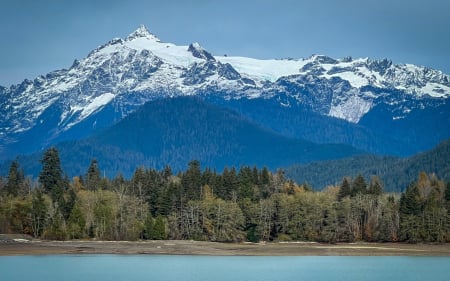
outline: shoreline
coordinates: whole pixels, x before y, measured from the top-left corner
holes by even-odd
[[[124,241],[100,241],[80,240],[60,241],[20,239],[0,240],[0,256],[35,255],[70,254],[103,254],[136,255],[142,254],[149,255],[196,255],[219,256],[450,256],[450,244],[415,244],[393,243],[374,243],[364,242],[329,244],[301,242],[235,243],[227,243],[181,240]]]

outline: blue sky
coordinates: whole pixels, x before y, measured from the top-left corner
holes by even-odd
[[[355,0],[261,0],[257,1],[233,0],[151,0],[147,1],[133,0],[122,1],[114,0],[107,1],[85,0],[70,1],[62,0],[0,0],[0,85],[5,86],[21,82],[25,78],[31,79],[54,70],[70,67],[74,59],[80,59],[86,56],[91,50],[115,37],[125,37],[143,23],[163,41],[183,45],[198,42],[214,55],[246,56],[260,58],[304,58],[316,53],[338,58],[345,56],[379,58],[389,58],[395,63],[410,63],[429,66],[450,73],[450,0],[379,0],[375,1]]]

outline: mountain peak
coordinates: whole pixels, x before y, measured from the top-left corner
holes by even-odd
[[[199,43],[195,42],[191,44],[190,44],[188,48],[188,51],[192,53],[193,56],[198,58],[208,60],[215,61],[215,58],[200,45]]]
[[[146,38],[154,40],[158,42],[160,41],[160,39],[150,32],[145,25],[141,24],[137,29],[130,34],[128,36],[126,39],[128,41],[138,38]]]

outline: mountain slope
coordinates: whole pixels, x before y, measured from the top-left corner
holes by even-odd
[[[124,39],[116,38],[92,51],[87,57],[75,61],[69,69],[58,70],[32,80],[25,80],[21,84],[0,88],[0,160],[9,158],[21,153],[30,153],[61,141],[81,139],[118,122],[148,101],[169,97],[184,96],[201,96],[208,99],[221,100],[222,104],[243,99],[266,101],[285,117],[279,126],[275,123],[265,125],[268,117],[258,118],[249,112],[246,116],[263,126],[281,133],[288,131],[283,129],[290,119],[302,119],[310,112],[320,126],[329,117],[337,118],[348,123],[337,122],[335,137],[340,141],[372,152],[399,155],[408,155],[428,149],[450,136],[450,115],[448,99],[450,95],[450,77],[440,71],[408,64],[399,66],[387,60],[354,59],[350,58],[337,59],[315,55],[305,59],[259,60],[250,58],[213,56],[197,43],[181,46],[163,42],[142,26]],[[293,135],[324,143],[329,142],[331,136],[326,132],[332,129],[305,134],[297,132]],[[423,128],[433,127],[433,134],[417,134]],[[352,128],[349,132],[339,132],[343,127]],[[305,127],[305,123],[299,121],[295,127]],[[362,133],[365,137],[360,141],[351,141],[358,138]],[[375,139],[372,143],[366,144],[365,139]],[[397,145],[404,138],[409,141]],[[383,117],[383,122],[376,121]]]
[[[450,181],[450,139],[441,143],[431,150],[406,158],[384,157],[369,155],[362,155],[345,159],[317,162],[304,165],[295,165],[291,166],[286,169],[286,175],[295,180],[301,182],[307,182],[311,184],[316,188],[322,188],[328,185],[333,185],[340,184],[343,178],[347,176],[354,177],[361,174],[368,178],[372,175],[376,175],[381,178],[385,186],[385,191],[404,191],[411,182],[417,179],[420,172],[433,173],[443,180]]]
[[[329,144],[318,145],[310,142],[284,137],[255,125],[234,112],[209,104],[197,98],[187,97],[178,97],[149,102],[133,113],[113,126],[89,138],[58,144],[64,169],[71,175],[84,174],[92,158],[96,158],[107,175],[114,176],[118,171],[128,176],[140,165],[159,168],[169,165],[175,170],[184,169],[191,160],[197,159],[205,166],[221,170],[226,166],[256,165],[261,167],[266,166],[272,169],[297,163],[340,158],[362,153],[348,146]],[[40,168],[35,157],[20,159],[27,173],[36,174]]]
[[[422,134],[414,133],[415,141],[406,138],[402,131],[398,130],[397,124],[403,121],[389,122],[389,115],[385,115],[383,120],[381,114],[371,114],[371,118],[378,118],[379,122],[374,122],[365,126],[348,122],[338,118],[326,116],[313,112],[301,105],[292,106],[287,108],[278,104],[276,101],[267,99],[244,99],[225,101],[209,97],[208,101],[236,111],[253,122],[265,127],[287,137],[303,139],[317,143],[345,143],[366,151],[384,155],[410,155],[420,150],[425,150],[429,147],[435,145],[434,140],[428,136],[446,131],[445,125],[449,122],[443,121],[438,111],[429,112],[427,124],[435,124],[421,129]],[[416,126],[409,126],[412,131]],[[445,139],[444,135],[437,139]],[[384,126],[378,124],[383,122]],[[389,131],[386,130],[390,124]],[[386,131],[382,130],[383,126]]]
[[[180,95],[190,95],[210,84],[220,88],[233,87],[240,90],[246,85],[237,72],[229,65],[218,62],[198,44],[187,46],[178,46],[168,43],[163,43],[142,26],[124,39],[114,39],[93,51],[81,61],[76,60],[70,68],[57,71],[39,77],[32,81],[26,80],[19,85],[14,85],[9,88],[0,89],[0,112],[4,118],[0,122],[0,136],[4,136],[0,144],[0,156],[20,152],[30,152],[61,140],[81,138],[90,134],[100,128],[109,126],[128,115],[149,100]],[[34,137],[35,144],[27,142],[30,136]],[[102,125],[97,122],[97,114],[101,115]],[[107,114],[103,113],[104,108],[108,110]],[[46,130],[41,129],[44,124]]]

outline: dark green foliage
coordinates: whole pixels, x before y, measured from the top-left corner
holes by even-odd
[[[340,181],[344,176],[350,176],[354,177],[359,174],[367,178],[373,175],[377,175],[384,184],[384,190],[390,192],[402,192],[417,175],[422,171],[429,173],[434,173],[440,178],[447,181],[450,180],[450,146],[450,138],[435,147],[435,148],[429,151],[407,158],[384,157],[371,155],[364,155],[338,160],[334,160],[318,162],[302,165],[295,165],[285,169],[287,176],[298,182],[308,182],[318,189],[321,189],[329,185],[333,185]]]
[[[163,217],[164,216],[158,215],[155,220],[151,215],[149,216],[148,216],[145,222],[145,227],[143,233],[143,238],[149,240],[163,240],[167,238],[165,221]]]
[[[161,240],[166,239],[167,235],[166,234],[166,229],[164,219],[161,215],[160,215],[156,217],[155,221],[151,235],[152,239],[157,240]]]
[[[444,184],[432,175],[431,177],[424,173],[421,173],[417,182],[410,185],[400,199],[400,206],[399,210],[400,220],[400,239],[411,243],[424,242],[444,242],[449,239],[449,226],[447,207],[445,203],[445,192],[443,193]]]
[[[448,181],[444,193],[445,206],[446,206],[448,217],[450,221],[450,181]]]
[[[383,192],[383,187],[380,179],[376,176],[372,176],[371,182],[367,191],[368,194],[376,195],[377,196],[382,194]]]
[[[355,196],[359,194],[366,194],[367,192],[367,186],[366,182],[364,178],[360,173],[354,180],[352,183],[351,188],[351,196]]]
[[[79,206],[75,205],[73,208],[67,221],[68,235],[70,239],[80,239],[85,237],[86,233],[85,227],[86,223],[86,221]]]
[[[445,190],[445,197],[444,197],[446,201],[446,202],[450,203],[450,181],[448,182],[447,183]]]
[[[95,238],[95,228],[93,224],[90,224],[89,226],[88,233],[88,237],[91,238]]]
[[[164,216],[168,216],[172,212],[176,211],[181,207],[182,199],[182,189],[181,184],[174,182],[169,182],[162,192],[160,197],[158,199],[158,204],[159,208],[151,213],[159,214]]]
[[[87,171],[86,178],[86,187],[88,190],[92,190],[94,191],[98,189],[99,189],[101,181],[100,175],[100,171],[98,167],[98,163],[96,159],[93,159],[91,162]]]
[[[347,178],[345,176],[341,184],[338,195],[338,199],[339,201],[346,197],[351,195],[352,190],[351,189],[350,184]]]
[[[43,156],[41,160],[42,166],[41,172],[39,176],[39,180],[45,193],[50,194],[54,202],[56,202],[62,205],[64,200],[63,195],[66,186],[63,177],[63,172],[61,166],[58,149],[52,147],[45,151]]]
[[[204,97],[220,105],[233,109],[253,122],[286,136],[303,139],[318,143],[344,143],[368,152],[384,155],[392,155],[401,156],[410,155],[429,148],[444,139],[450,137],[448,128],[449,124],[448,118],[443,120],[442,112],[450,112],[450,103],[446,103],[438,108],[430,107],[425,114],[427,118],[423,121],[424,112],[418,111],[401,120],[394,120],[393,109],[388,109],[386,104],[382,103],[371,110],[356,124],[337,118],[322,115],[312,110],[305,104],[305,100],[318,96],[311,93],[307,86],[310,82],[303,81],[298,84],[294,85],[289,81],[279,81],[285,87],[296,87],[300,85],[306,85],[295,90],[302,98],[301,104],[293,97],[289,97],[280,92],[278,99],[249,99],[243,98],[224,102],[212,96]],[[382,96],[380,89],[368,86],[366,91],[377,92]],[[289,105],[288,108],[279,104],[280,100]],[[380,127],[387,130],[383,132]],[[356,175],[348,173],[345,175]]]
[[[188,163],[188,170],[182,175],[181,180],[181,184],[183,189],[184,197],[189,200],[196,200],[200,199],[201,195],[201,176],[200,163],[197,159]]]
[[[254,183],[255,181],[254,174],[250,168],[251,167],[245,166],[247,167],[241,167],[241,168],[238,175],[239,188],[238,193],[238,199],[243,200],[241,199],[247,198],[255,199],[259,198],[255,196],[254,191]],[[257,177],[256,180],[257,182]]]
[[[6,194],[13,195],[11,196],[16,196],[20,193],[24,193],[23,192],[25,181],[24,174],[22,170],[20,169],[19,165],[18,160],[15,160],[11,163],[10,167],[6,184],[6,189],[5,187]]]
[[[76,195],[75,191],[71,188],[66,191],[66,192],[64,200],[62,202],[62,209],[61,207],[63,217],[67,220],[72,212],[72,210],[75,204],[76,200]]]
[[[45,229],[47,221],[47,212],[48,208],[45,202],[41,189],[34,189],[32,199],[31,216],[32,228],[33,236],[36,238],[41,236],[44,229]]]
[[[421,210],[421,202],[420,198],[419,189],[416,183],[412,183],[406,190],[404,194],[403,192],[401,199],[400,200],[400,212],[403,214],[416,216],[420,214]]]
[[[261,183],[265,185],[265,184],[269,184],[270,179],[270,175],[268,170],[267,167],[263,167],[262,171],[261,172]]]
[[[5,190],[6,188],[6,183],[5,179],[1,176],[0,177],[0,195],[6,192]]]
[[[218,196],[225,199],[226,200],[236,199],[237,197],[237,192],[239,188],[239,182],[236,174],[236,170],[233,166],[231,169],[225,168],[222,174],[222,188],[219,189]]]
[[[146,218],[142,235],[143,240],[144,239],[149,240],[153,239],[154,225],[154,220],[152,216],[150,215]]]
[[[160,170],[169,164],[174,171],[182,171],[192,159],[198,159],[204,165],[220,171],[225,167],[247,165],[261,167],[266,166],[272,170],[300,163],[330,159],[335,159],[363,153],[347,145],[333,144],[316,144],[305,140],[282,136],[253,123],[235,112],[208,103],[198,98],[185,97],[170,99],[156,100],[146,104],[116,124],[86,139],[61,143],[58,147],[65,171],[70,177],[86,173],[88,164],[93,157],[101,163],[102,171],[107,177],[114,177],[119,171],[128,178],[132,175],[137,166],[142,165]],[[35,156],[20,158],[22,165],[29,174],[37,174],[40,169]]]
[[[256,229],[257,225],[253,224],[249,226],[248,227],[246,234],[246,237],[247,241],[255,243],[260,241],[261,239],[260,235],[258,234]]]

